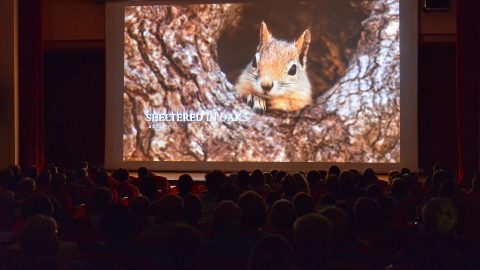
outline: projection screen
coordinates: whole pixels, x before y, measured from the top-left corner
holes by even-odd
[[[144,165],[153,170],[176,171],[204,171],[219,168],[226,170],[282,168],[286,170],[319,169],[335,164],[343,168],[373,168],[380,172],[405,167],[417,170],[417,1],[383,0],[362,1],[354,0],[318,0],[314,1],[258,1],[214,2],[162,1],[108,2],[106,10],[106,34],[107,78],[105,167],[112,169],[120,167],[134,169]]]

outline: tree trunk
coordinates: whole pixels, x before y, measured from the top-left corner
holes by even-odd
[[[362,4],[371,14],[363,22],[360,40],[342,78],[328,90],[322,93],[313,104],[300,111],[292,113],[270,111],[263,115],[257,114],[233,91],[233,85],[227,80],[218,63],[217,42],[225,25],[233,26],[240,21],[242,14],[242,4],[219,5],[171,6],[148,6],[127,8],[125,24],[124,160],[195,161],[253,161],[282,162],[295,161],[342,162],[400,162],[399,29],[395,26],[399,23],[398,2],[380,0],[373,4]],[[150,127],[144,115],[150,112],[199,112],[235,114],[243,114],[249,120],[245,122],[215,121],[189,122],[170,122],[156,129]]]

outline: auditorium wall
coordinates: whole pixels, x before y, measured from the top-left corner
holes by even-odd
[[[61,159],[72,161],[84,159],[98,163],[103,161],[104,115],[104,88],[105,84],[104,75],[105,8],[103,2],[91,0],[43,0],[43,35],[45,51],[45,87],[46,162]],[[419,97],[419,167],[428,172],[435,160],[443,161],[456,170],[455,149],[456,145],[455,92],[455,61],[456,1],[452,0],[450,11],[427,12],[419,8]],[[75,114],[70,117],[72,106],[74,102]],[[443,151],[437,147],[442,144]],[[87,130],[81,130],[84,124]],[[93,145],[86,150],[86,146]]]

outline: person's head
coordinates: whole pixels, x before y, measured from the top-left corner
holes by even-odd
[[[352,189],[354,187],[355,183],[355,179],[354,174],[350,171],[345,171],[341,173],[339,179],[339,187],[341,190],[348,191]]]
[[[325,170],[318,170],[319,176],[322,182],[323,181],[326,179],[327,175],[328,172]]]
[[[433,165],[432,170],[434,172],[441,170],[447,172],[448,172],[448,168],[445,163],[439,162],[437,162]]]
[[[319,211],[319,214],[329,219],[332,224],[333,232],[333,238],[335,243],[337,243],[346,237],[347,237],[349,230],[349,222],[347,213],[343,210],[337,207],[333,206],[329,206]]]
[[[308,183],[309,183],[310,187],[312,187],[317,183],[321,181],[321,177],[319,172],[315,170],[310,170],[308,173],[306,178]]]
[[[145,177],[144,177],[142,182],[140,183],[139,190],[142,195],[148,198],[152,201],[155,201],[157,198],[158,191],[160,187],[154,176],[149,175]]]
[[[128,182],[129,180],[129,174],[127,170],[122,168],[120,168],[113,172],[112,177],[116,180],[122,182]]]
[[[320,197],[319,202],[319,204],[323,206],[334,205],[336,202],[336,197],[330,193],[325,193]]]
[[[33,193],[36,189],[36,185],[34,180],[30,178],[25,178],[18,182],[17,187],[17,194],[21,197],[25,197]]]
[[[51,175],[50,171],[46,170],[44,170],[39,176],[37,180],[38,186],[41,187],[48,187],[50,185],[51,181]]]
[[[84,170],[82,169],[88,170],[89,168],[89,163],[86,161],[79,161],[77,166],[77,170]]]
[[[58,174],[59,173],[58,168],[54,163],[50,163],[45,165],[44,170],[45,170],[49,171],[52,177],[52,178]]]
[[[66,178],[65,174],[61,173],[58,173],[57,175],[52,178],[52,182],[51,187],[52,185],[52,191],[56,192],[60,191],[64,186],[65,188],[66,182]]]
[[[374,230],[378,222],[379,216],[379,207],[377,203],[374,199],[367,197],[361,197],[355,202],[353,210],[354,214],[355,224],[361,228]]]
[[[241,224],[242,216],[242,211],[237,204],[231,201],[221,201],[217,206],[214,211],[213,216],[213,227],[216,232],[221,234],[224,233],[234,233],[238,232]]]
[[[265,172],[264,171],[263,176],[264,174],[265,184],[270,185],[272,185],[274,183],[274,179],[273,175],[269,172]]]
[[[382,197],[383,193],[383,191],[381,187],[379,185],[375,184],[370,184],[369,186],[368,184],[366,191],[366,195],[371,198],[376,199]]]
[[[439,188],[442,183],[448,180],[448,174],[446,171],[442,170],[438,170],[434,172],[432,176],[432,185],[435,187]]]
[[[265,181],[264,176],[262,171],[258,169],[257,169],[253,171],[250,177],[250,185],[254,187],[258,187],[264,185],[265,183]]]
[[[297,192],[303,192],[310,193],[310,188],[305,176],[306,175],[302,172],[298,172],[293,174],[294,177],[296,182],[297,182]]]
[[[151,202],[147,197],[143,196],[137,196],[136,198],[130,201],[129,206],[128,206],[132,214],[133,218],[144,221],[145,220],[151,215]]]
[[[371,183],[377,180],[376,174],[374,170],[371,168],[366,168],[363,173],[364,179],[365,179],[367,183]]]
[[[88,177],[88,170],[85,168],[81,168],[76,171],[75,172],[75,177],[78,178],[84,177]]]
[[[405,182],[409,188],[416,184],[418,176],[414,173],[407,173],[402,175],[402,178]]]
[[[125,207],[123,205],[113,204],[100,215],[99,225],[100,229],[104,235],[108,238],[110,242],[115,243],[125,243],[129,242],[132,238],[136,230],[136,225],[130,211]]]
[[[289,242],[284,238],[280,236],[276,235],[265,235],[257,240],[254,244],[251,251],[249,260],[248,265],[248,270],[292,270],[294,265],[293,254],[293,250]]]
[[[440,235],[454,235],[458,221],[458,212],[454,204],[450,199],[446,198],[432,198],[426,203],[422,209],[422,216],[424,228],[425,232],[428,233]]]
[[[270,171],[270,175],[271,174],[273,178],[275,178],[277,173],[278,173],[278,169],[273,169]]]
[[[39,175],[39,170],[36,166],[32,165],[25,168],[24,176],[32,179],[36,181],[38,179]]]
[[[96,213],[100,213],[109,208],[113,203],[113,196],[112,192],[108,189],[104,187],[103,187],[96,189],[92,194],[92,204],[93,208]]]
[[[243,213],[242,220],[243,228],[247,230],[257,230],[266,223],[267,216],[267,212],[265,203],[262,197],[256,192],[248,191],[241,196],[238,201],[238,206],[242,209]]]
[[[315,206],[315,201],[311,195],[309,194],[304,192],[300,192],[295,195],[293,199],[293,203],[295,207],[298,218],[306,214],[312,213]]]
[[[228,183],[221,186],[218,196],[217,202],[220,202],[224,200],[230,200],[234,202],[237,202],[240,194],[238,189],[235,185]]]
[[[42,194],[33,194],[25,199],[22,203],[21,208],[22,217],[26,220],[32,216],[40,214],[46,216],[53,216],[53,210],[54,212],[53,206],[51,202],[48,197]]]
[[[338,184],[339,180],[337,175],[333,174],[329,175],[328,175],[325,181],[325,187],[327,191],[333,194],[334,193],[335,193],[338,188]]]
[[[193,178],[188,174],[182,174],[178,179],[177,187],[179,192],[179,196],[183,197],[191,193],[194,183]]]
[[[52,217],[41,215],[35,215],[26,220],[25,226],[20,235],[20,244],[23,251],[29,256],[36,258],[43,258],[57,255],[59,250],[59,244],[57,236],[57,225],[55,221]]]
[[[158,216],[164,222],[177,222],[181,221],[184,215],[184,203],[182,198],[176,195],[168,194],[164,196],[155,204]]]
[[[13,176],[21,176],[22,171],[19,165],[12,165],[8,167],[11,169],[11,170],[13,174]]]
[[[351,172],[353,175],[354,179],[354,183],[358,183],[361,179],[364,176],[356,169],[350,169],[349,172]]]
[[[328,175],[333,175],[340,176],[340,172],[341,172],[339,167],[335,165],[331,165],[333,166],[330,166],[328,171]]]
[[[288,175],[285,175],[281,182],[281,187],[282,191],[287,198],[293,198],[293,197],[298,191],[298,184],[295,178],[290,174],[286,174]]]
[[[149,170],[145,167],[139,167],[137,175],[139,176],[137,177],[145,177],[149,174]]]
[[[293,225],[297,217],[295,208],[292,202],[282,199],[274,203],[269,216],[269,222],[272,227],[277,228],[289,228],[293,229]]]
[[[165,248],[163,249],[164,257],[165,269],[197,269],[197,264],[199,259],[204,238],[201,232],[192,226],[185,224],[178,224],[168,234],[165,239]]]
[[[74,178],[74,180],[77,185],[86,186],[91,186],[92,183],[90,178],[89,178],[87,169],[83,168],[81,169],[75,173]]]
[[[407,168],[406,169],[405,167],[401,169],[400,173],[402,176],[406,174],[410,174],[411,172],[411,170]]]
[[[250,182],[250,177],[249,172],[245,170],[242,170],[238,172],[237,179],[237,184],[240,190],[244,190],[248,189],[248,186]]]
[[[325,264],[326,259],[332,243],[333,236],[332,223],[325,217],[318,214],[308,214],[297,219],[294,225],[294,240],[296,248],[296,254],[299,266],[303,269],[321,269]]]
[[[95,180],[98,185],[102,187],[109,187],[110,185],[109,177],[107,172],[103,170],[101,170],[96,173],[96,175]]]
[[[389,171],[388,176],[388,180],[390,184],[394,178],[397,177],[401,177],[401,175],[399,171],[397,170],[391,170],[393,171]]]
[[[184,202],[184,219],[187,224],[193,225],[197,225],[202,215],[202,205],[201,201],[199,197],[191,194],[189,194],[183,198]]]
[[[212,194],[217,194],[219,191],[222,185],[225,184],[226,180],[226,176],[222,171],[218,170],[213,170],[215,171],[210,172],[205,175],[206,184],[208,189],[208,192]]]
[[[274,182],[278,184],[280,184],[283,179],[287,174],[288,173],[282,170],[281,170],[279,171],[275,174]]]
[[[396,178],[393,182],[390,190],[392,197],[398,200],[403,199],[407,196],[407,186],[404,180],[400,178]]]
[[[103,170],[102,169],[98,167],[91,167],[88,171],[89,178],[90,176],[92,180],[96,181],[96,177],[99,172]]]

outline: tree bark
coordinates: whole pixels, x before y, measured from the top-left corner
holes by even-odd
[[[314,104],[294,113],[270,111],[263,115],[257,114],[234,92],[232,83],[227,80],[218,63],[217,42],[226,25],[232,26],[240,21],[242,14],[242,4],[179,6],[150,6],[126,8],[124,66],[125,77],[124,108],[124,160],[195,161],[247,161],[288,162],[292,161],[343,162],[400,162],[400,104],[398,1],[379,0],[373,3],[369,1],[362,2],[361,7],[371,13],[363,23],[360,39],[343,77],[332,87],[317,98]],[[248,122],[171,122],[160,129],[151,129],[144,114],[152,111],[163,112],[198,112],[242,114],[248,118]]]

